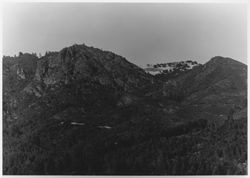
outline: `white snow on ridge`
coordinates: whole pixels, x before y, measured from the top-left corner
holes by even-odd
[[[161,69],[157,68],[147,68],[143,69],[146,70],[144,71],[152,75],[160,74],[162,71]]]
[[[165,66],[167,67],[160,67],[161,70],[173,70],[174,67],[170,66]]]
[[[148,71],[146,72],[152,75],[160,74],[162,72],[160,71]]]
[[[187,66],[189,67],[187,68],[191,69],[196,66],[198,65],[194,64],[191,64]]]
[[[180,70],[181,71],[189,70],[198,65],[199,65],[196,61],[192,61],[191,60],[187,61],[173,62],[167,63],[163,63],[152,65],[154,64],[148,64],[146,68],[144,68],[145,72],[146,72],[152,75],[155,75],[163,73],[165,71],[171,72],[176,69]]]

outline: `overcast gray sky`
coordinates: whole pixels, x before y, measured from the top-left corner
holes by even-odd
[[[58,51],[63,48],[75,44],[85,44],[114,52],[125,57],[130,61],[138,65],[144,65],[148,63],[167,62],[185,60],[196,60],[201,63],[205,63],[212,57],[218,55],[230,57],[243,62],[247,64],[247,7],[245,4],[225,3],[221,4],[203,3],[200,4],[168,3],[155,4],[135,3],[49,3],[9,3],[4,5],[3,22],[3,55],[17,55],[19,51],[28,52],[44,53],[46,51]]]

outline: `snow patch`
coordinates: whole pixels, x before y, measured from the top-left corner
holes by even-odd
[[[148,71],[146,72],[152,75],[160,74],[162,72],[160,71]]]
[[[81,126],[85,125],[85,123],[75,122],[70,122],[71,125],[81,125]],[[62,121],[58,124],[61,125],[66,124],[64,123],[66,122]]]
[[[185,71],[188,70],[192,69],[196,66],[199,65],[196,61],[192,61],[191,60],[187,61],[173,62],[166,63],[154,64],[156,65],[151,64],[147,64],[147,66],[148,67],[144,68],[145,72],[146,72],[152,75],[156,75],[158,74],[171,72],[175,70]]]
[[[108,129],[112,129],[112,127],[108,126],[104,125],[106,126],[96,126],[99,128]]]
[[[71,125],[85,125],[85,123],[73,122],[71,122]]]

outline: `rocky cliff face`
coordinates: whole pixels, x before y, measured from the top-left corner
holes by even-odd
[[[38,59],[35,55],[25,53],[27,54],[21,54],[17,57],[4,57],[3,60],[3,114],[9,119],[13,118],[17,120],[17,116],[16,111],[17,113],[19,103],[21,100],[20,94],[22,91],[33,79],[35,72]]]
[[[215,57],[203,65],[199,65],[189,70],[182,71],[174,76],[164,75],[164,79],[148,74],[142,69],[129,62],[124,58],[113,53],[84,45],[74,45],[57,52],[50,52],[40,58],[30,54],[22,54],[17,57],[3,57],[3,174],[14,174],[97,175],[130,175],[155,174],[159,175],[230,174],[246,174],[247,150],[246,128],[247,112],[247,66],[230,58]]]

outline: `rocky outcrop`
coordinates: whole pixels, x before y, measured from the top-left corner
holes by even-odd
[[[38,63],[35,78],[37,81],[42,82],[47,86],[55,85],[59,83],[63,84],[68,85],[74,82],[84,80],[89,80],[97,82],[103,85],[107,85],[111,86],[115,88],[122,88],[127,91],[132,90],[139,87],[145,83],[150,79],[150,76],[146,74],[143,70],[133,64],[129,63],[126,59],[120,56],[116,55],[111,52],[103,51],[96,48],[90,47],[83,45],[74,45],[70,47],[65,48],[58,53],[52,56],[48,55],[43,57]]]

